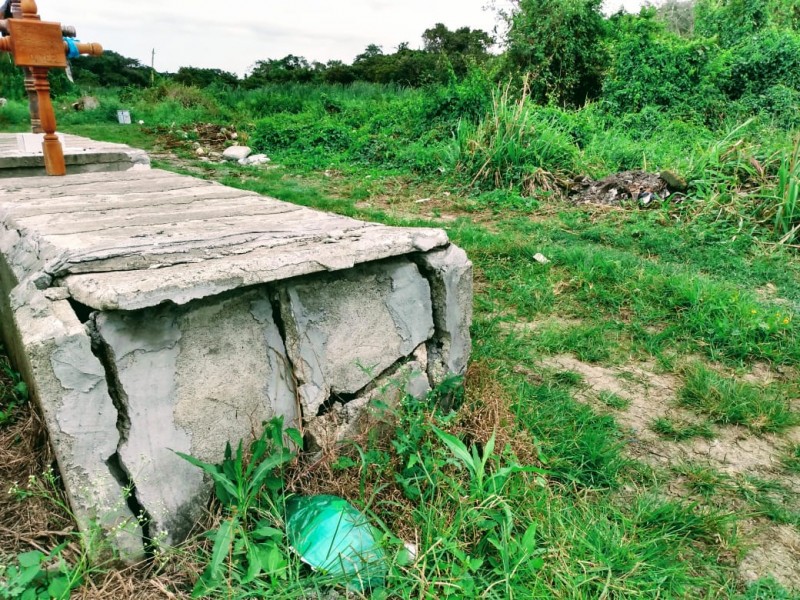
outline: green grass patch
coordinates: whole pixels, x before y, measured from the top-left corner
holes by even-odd
[[[800,474],[800,444],[794,444],[786,451],[782,459],[782,463],[787,472],[796,474]]]
[[[598,394],[598,400],[604,405],[616,410],[622,410],[626,409],[630,406],[631,402],[630,400],[622,397],[612,392],[607,391],[603,391]]]
[[[715,423],[726,425],[742,425],[756,432],[779,432],[800,423],[800,416],[792,410],[790,400],[779,386],[757,386],[724,376],[705,366],[698,364],[687,371],[685,384],[679,394],[680,404],[707,416]]]
[[[708,422],[691,422],[680,419],[665,417],[659,417],[650,424],[650,428],[661,437],[673,441],[684,441],[696,438],[712,439],[715,437],[715,433]]]

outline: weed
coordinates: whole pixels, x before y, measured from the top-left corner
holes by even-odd
[[[15,419],[17,410],[21,404],[28,400],[28,388],[26,383],[22,379],[19,373],[13,370],[8,359],[2,352],[2,347],[0,347],[0,426],[11,422]]]
[[[775,213],[775,230],[781,244],[787,243],[792,245],[797,240],[800,229],[800,138],[797,139],[793,152],[783,159],[781,166],[778,172],[777,197],[777,209]]]
[[[616,410],[624,410],[630,406],[631,402],[630,400],[622,397],[612,392],[606,391],[601,391],[598,395],[598,400],[604,405]]]
[[[302,436],[295,430],[289,429],[284,432],[282,418],[276,418],[266,425],[261,437],[251,443],[249,460],[245,460],[242,441],[238,445],[235,455],[228,443],[223,462],[219,465],[207,464],[181,452],[177,454],[201,469],[213,479],[217,498],[229,514],[216,530],[207,534],[214,542],[207,567],[195,585],[193,597],[208,595],[224,585],[229,587],[248,585],[262,575],[274,583],[287,579],[289,564],[287,552],[278,515],[282,515],[284,482],[281,471],[295,456],[284,440],[284,434],[295,444],[302,448]]]
[[[19,554],[16,558],[15,563],[7,566],[0,566],[0,597],[4,600],[52,600],[68,600],[71,590],[78,586],[81,581],[80,575],[67,565],[60,555],[65,546],[61,546],[46,554],[37,550]]]
[[[787,449],[782,459],[782,463],[784,467],[789,473],[800,474],[800,444],[795,444]]]

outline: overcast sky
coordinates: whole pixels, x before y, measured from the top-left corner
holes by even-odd
[[[53,20],[76,26],[80,41],[101,43],[105,47],[150,64],[152,48],[156,50],[155,67],[162,71],[175,71],[181,66],[219,68],[243,74],[258,60],[295,54],[323,62],[333,59],[349,62],[369,44],[376,43],[391,53],[401,42],[409,42],[412,48],[419,47],[422,32],[440,21],[452,29],[465,26],[491,31],[495,24],[495,14],[483,9],[488,0],[320,0],[244,0],[217,2],[203,0],[38,0],[39,11],[44,20]],[[607,0],[606,11],[622,6],[629,10],[637,10],[641,0]]]

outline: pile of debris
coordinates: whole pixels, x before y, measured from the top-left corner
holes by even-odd
[[[672,202],[680,202],[683,198],[688,186],[685,180],[672,172],[666,171],[658,174],[641,171],[624,171],[596,181],[588,177],[578,177],[569,184],[568,195],[569,199],[576,204],[592,204],[615,205],[631,202],[637,202],[641,206],[646,207],[670,198]]]
[[[251,166],[264,165],[272,161],[264,154],[252,154],[252,149],[239,143],[245,140],[247,136],[241,135],[233,128],[211,123],[200,123],[179,128],[174,125],[170,127],[160,126],[146,130],[160,137],[167,149],[179,149],[189,151],[204,162],[223,163],[227,161]]]

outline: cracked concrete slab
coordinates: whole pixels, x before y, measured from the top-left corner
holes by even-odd
[[[131,172],[116,174],[111,181],[106,174],[77,175],[55,183],[49,178],[8,179],[0,181],[0,227],[14,253],[8,257],[13,269],[28,275],[35,271],[39,287],[48,287],[53,280],[61,280],[76,300],[97,310],[137,310],[169,301],[179,304],[238,288],[319,272],[346,269],[365,262],[447,246],[447,234],[437,229],[388,227],[313,210],[201,180],[156,170],[147,173]]]
[[[221,462],[227,443],[234,445],[259,433],[263,423],[275,416],[283,416],[287,426],[297,425],[298,416],[292,376],[266,291],[258,288],[236,296],[199,301],[186,307],[164,306],[143,311],[97,313],[94,318],[96,339],[111,366],[110,384],[125,419],[119,450],[120,463],[135,490],[136,501],[147,510],[150,523],[149,535],[157,542],[170,545],[185,538],[207,504],[210,482],[202,473],[175,453],[181,452],[213,464]]]
[[[428,372],[433,384],[438,385],[449,376],[463,376],[466,372],[467,365],[471,350],[471,338],[473,283],[473,266],[463,249],[451,245],[444,249],[438,249],[425,254],[418,255],[417,261],[422,271],[430,282],[432,290],[433,314],[436,330],[436,334],[428,345]]]
[[[66,301],[49,301],[43,293],[32,286],[16,287],[13,296],[3,295],[1,313],[4,333],[16,365],[22,372],[41,410],[59,466],[73,513],[80,528],[85,531],[99,529],[122,561],[137,562],[144,557],[141,526],[126,502],[128,490],[114,475],[107,462],[116,453],[119,437],[117,426],[117,411],[108,392],[103,366],[91,351],[90,337]],[[3,282],[9,281],[10,275],[4,261],[0,258],[0,271],[4,272]]]

